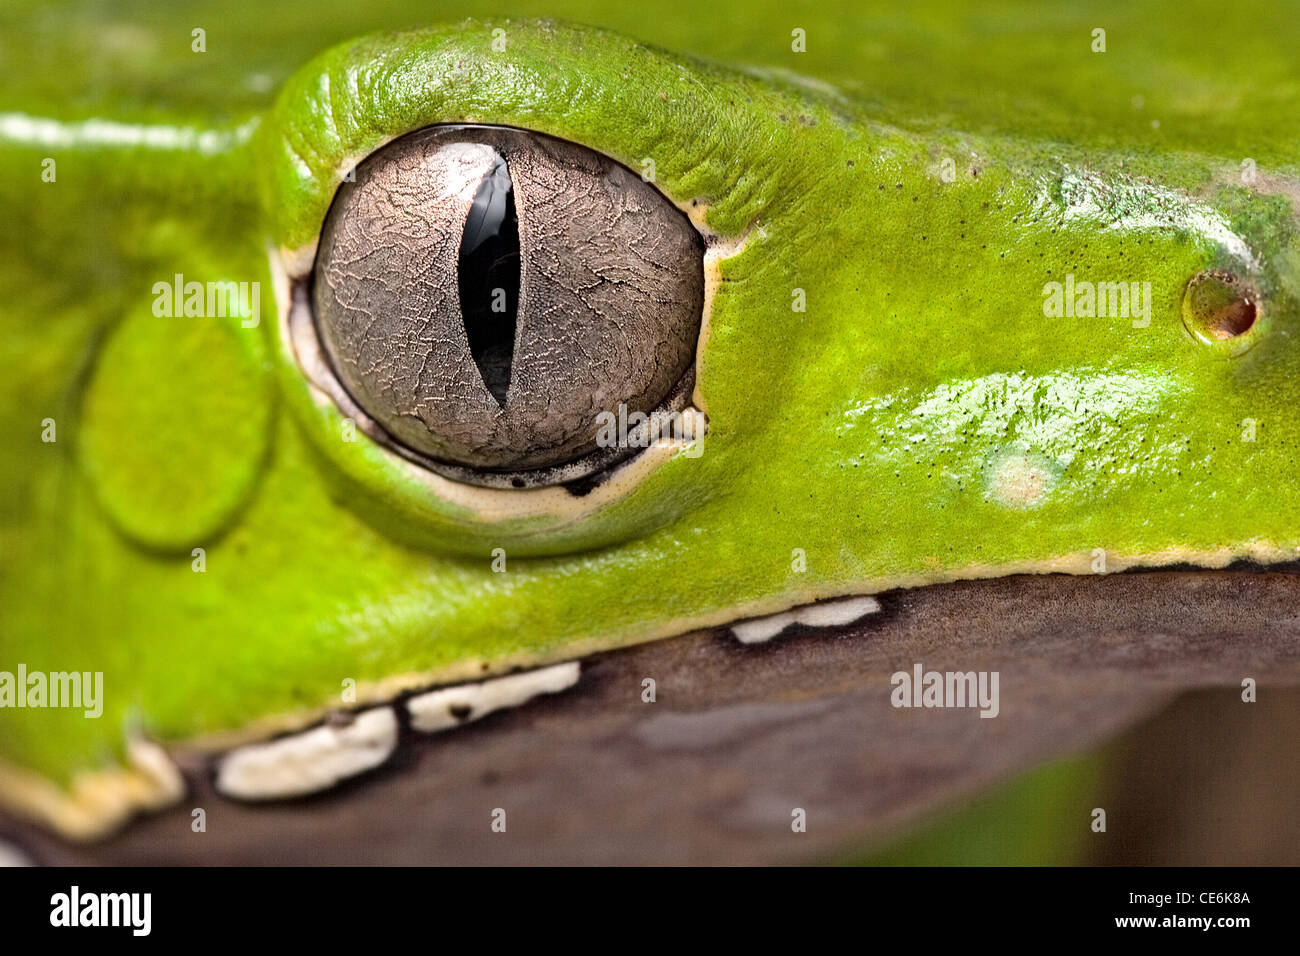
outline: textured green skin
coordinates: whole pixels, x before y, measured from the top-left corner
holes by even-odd
[[[939,5],[904,25],[761,10],[763,63],[842,83],[855,100],[762,72],[740,72],[643,46],[620,35],[542,23],[479,21],[351,42],[304,62],[353,17],[384,18],[363,4],[286,19],[187,11],[145,58],[123,55],[126,80],[71,90],[53,68],[8,70],[0,108],[62,123],[57,146],[0,126],[0,215],[7,224],[0,261],[2,511],[0,669],[105,671],[105,716],[53,710],[0,710],[0,759],[59,779],[118,759],[128,728],[171,742],[239,728],[264,717],[336,706],[344,678],[367,683],[407,672],[452,679],[674,633],[827,596],[1041,565],[1066,556],[1082,571],[1098,547],[1116,564],[1267,546],[1286,557],[1300,544],[1294,453],[1300,445],[1296,217],[1288,198],[1247,191],[1234,177],[1245,155],[1295,185],[1297,123],[1291,23],[1250,21],[1251,63],[1197,68],[1197,18],[1183,11],[1160,37],[1110,27],[1111,54],[1087,53],[1091,27],[1134,23],[1121,7],[1044,25],[1042,13],[966,23],[989,47],[956,49]],[[743,253],[725,262],[698,379],[710,426],[700,458],[675,457],[620,500],[579,521],[477,519],[408,479],[368,441],[340,444],[337,413],[317,407],[278,341],[266,247],[299,248],[314,238],[342,171],[385,141],[424,124],[465,120],[522,126],[585,144],[633,166],[653,156],[660,188],[675,201],[705,200],[711,230],[731,238],[754,226]],[[1118,186],[1140,175],[1218,210],[1259,257],[1269,317],[1255,348],[1233,360],[1191,340],[1178,317],[1182,286],[1197,271],[1233,262],[1185,213],[1142,195],[1118,200],[1125,213],[1165,212],[1162,226],[1139,230],[1033,213],[1068,166]],[[1149,329],[1119,319],[1044,319],[1042,284],[1064,276],[1151,282],[1155,302]],[[188,279],[262,282],[262,324],[152,317],[152,285],[180,272]],[[989,493],[990,464],[1020,450],[1052,466],[1057,480],[1037,508],[1009,508]],[[216,148],[93,143],[77,122],[92,117],[215,131]],[[729,17],[696,35],[642,6],[624,27],[718,56],[739,52]],[[65,62],[111,32],[54,15]],[[1079,58],[1069,85],[1048,69],[1046,94],[1022,90],[1020,73],[1057,64],[1066,52]],[[1128,98],[1145,89],[1189,89],[1201,98],[1149,102],[1137,124]],[[892,51],[937,51],[932,72],[899,72]],[[260,67],[275,81],[274,104],[239,83]],[[206,26],[213,65],[195,66],[190,27]],[[43,46],[6,42],[4,58],[18,67]],[[809,30],[809,54],[788,54],[792,27]],[[229,20],[244,44],[235,56],[219,41]],[[42,157],[58,159],[58,183],[40,182]],[[58,443],[39,441],[45,417],[58,420]],[[957,158],[957,182],[939,179],[942,157]],[[1256,443],[1239,441],[1244,418],[1259,422]],[[491,572],[491,550],[508,553],[508,573]],[[507,53],[490,50],[495,26],[507,29]],[[793,288],[807,291],[807,313],[790,311]],[[975,98],[962,76],[1004,93]],[[193,547],[206,549],[206,574],[191,571]],[[1145,117],[1158,111],[1170,119],[1157,137]],[[1208,48],[1232,49],[1232,24]]]

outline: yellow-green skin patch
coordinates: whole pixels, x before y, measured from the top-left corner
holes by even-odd
[[[623,25],[701,52],[735,52],[734,22],[763,22],[762,71],[738,72],[603,32],[546,22],[476,21],[350,41],[310,59],[361,17],[407,23],[414,14],[338,2],[287,25],[253,12],[209,16],[206,55],[188,51],[196,14],[155,11],[105,27],[50,8],[5,18],[56,23],[56,56],[32,74],[10,67],[0,98],[0,324],[0,438],[0,669],[104,671],[105,715],[89,721],[73,710],[0,709],[0,761],[67,786],[78,772],[114,765],[135,731],[166,741],[238,739],[340,706],[349,680],[360,704],[399,689],[484,675],[778,610],[821,597],[1019,570],[1090,570],[1100,548],[1113,568],[1135,563],[1291,557],[1300,543],[1296,193],[1295,53],[1280,30],[1216,21],[1253,55],[1204,65],[1203,18],[1183,12],[1142,30],[1128,13],[1109,12],[1111,54],[1088,52],[1093,12],[1000,11],[1016,43],[978,19],[965,26],[989,42],[956,50],[941,3],[906,27],[843,23],[832,12],[788,24],[783,4],[686,27],[648,6]],[[504,507],[491,513],[397,465],[310,388],[281,334],[286,270],[306,260],[340,177],[382,143],[428,123],[466,121],[521,126],[582,143],[639,170],[652,157],[660,190],[684,207],[698,199],[708,229],[743,250],[724,261],[701,348],[695,404],[709,416],[701,454],[665,456],[586,509]],[[1188,278],[1216,268],[1248,277],[1266,299],[1268,323],[1248,352],[1228,357],[1189,335],[1180,314]],[[153,286],[178,274],[197,281],[259,282],[261,321],[153,315]],[[1151,283],[1150,317],[1045,317],[1044,285],[1065,279]],[[115,86],[64,89],[90,35],[131,50]],[[924,50],[941,77],[891,67],[888,47]],[[10,22],[0,29],[6,62],[20,67],[28,55]],[[1019,80],[1041,70],[1058,86],[1039,96]],[[1253,185],[1236,175],[1245,156],[1269,172]],[[841,85],[848,94],[783,77],[788,69]],[[808,53],[787,51],[793,27],[807,29]],[[964,74],[1002,96],[960,94]],[[1201,98],[1173,98],[1186,78],[1199,79]]]

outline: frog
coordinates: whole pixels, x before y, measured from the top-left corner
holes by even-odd
[[[1300,269],[1295,142],[1269,31],[1253,32],[1258,96],[1222,108],[1208,91],[1164,103],[1170,133],[1159,133],[1157,76],[1184,63],[1128,15],[1100,5],[1069,18],[984,86],[1000,94],[972,104],[952,81],[988,62],[968,47],[932,74],[902,79],[881,67],[877,36],[804,11],[762,11],[773,54],[757,67],[726,64],[729,28],[655,27],[657,6],[599,26],[513,16],[356,31],[302,51],[323,28],[259,43],[251,14],[237,28],[271,70],[201,64],[223,38],[217,16],[171,19],[158,68],[122,66],[155,35],[126,21],[92,31],[129,81],[69,98],[53,78],[14,84],[0,103],[4,219],[4,541],[0,589],[0,806],[73,839],[96,839],[185,793],[173,753],[214,754],[222,790],[236,799],[277,799],[328,788],[390,760],[404,722],[430,733],[574,684],[590,655],[708,628],[731,627],[743,643],[770,641],[791,625],[842,625],[879,609],[879,594],[949,581],[1030,573],[1107,574],[1138,567],[1289,561],[1300,555],[1300,499],[1294,494]],[[468,345],[411,350],[385,318],[407,307],[385,278],[418,270],[389,263],[367,277],[368,322],[347,324],[374,231],[409,213],[394,182],[412,169],[475,169],[453,192],[464,216],[496,169],[553,169],[512,183],[521,247],[559,168],[612,208],[635,210],[642,267],[607,281],[631,366],[678,356],[629,416],[621,378],[573,351],[543,376],[515,361],[499,412],[529,399],[523,382],[582,400],[587,431],[666,408],[673,428],[599,449],[589,433],[558,457],[528,429],[448,437],[437,404],[381,406],[406,380],[366,378],[400,360],[466,369]],[[1018,91],[1013,69],[1067,53],[1080,61],[1076,108],[1094,87],[1122,104],[1072,112]],[[427,252],[429,220],[375,246],[424,249],[444,292],[467,252]],[[953,25],[916,20],[893,35],[899,46],[952,51]],[[399,7],[312,21],[428,17]],[[582,257],[551,236],[554,268]],[[687,53],[634,37],[655,32]],[[478,363],[488,391],[500,366]],[[1193,18],[1170,32],[1197,41]],[[357,335],[382,355],[360,360]],[[841,47],[818,66],[817,44]],[[534,321],[517,291],[516,320]]]

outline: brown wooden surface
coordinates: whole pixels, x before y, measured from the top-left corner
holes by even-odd
[[[1281,688],[1300,685],[1300,574],[1286,572],[1156,572],[1097,577],[1044,576],[962,583],[884,595],[884,612],[849,628],[789,633],[767,645],[741,646],[726,632],[699,633],[593,658],[573,690],[438,736],[407,734],[389,767],[328,794],[279,805],[237,805],[214,794],[208,766],[188,760],[193,793],[172,811],[142,819],[115,838],[89,847],[70,846],[0,816],[0,838],[16,843],[40,863],[164,864],[717,863],[818,861],[895,838],[928,813],[1052,758],[1082,752],[1128,729],[1126,784],[1115,793],[1103,862],[1300,862],[1296,710],[1300,697]],[[919,662],[928,670],[999,670],[1002,714],[983,720],[972,710],[900,710],[890,706],[890,674]],[[1260,704],[1242,704],[1239,683],[1247,675],[1260,681]],[[493,833],[488,825],[495,807],[507,810],[507,833]],[[790,831],[795,806],[807,810],[807,833]],[[206,833],[189,828],[193,807],[207,810]],[[640,700],[645,677],[657,681],[657,702]]]

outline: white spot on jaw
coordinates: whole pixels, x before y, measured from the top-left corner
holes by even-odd
[[[142,801],[145,806],[164,806],[179,799],[185,793],[185,781],[180,771],[162,747],[150,741],[138,738],[131,741],[128,748],[129,761],[133,769],[146,781],[149,789],[153,791],[152,804]]]
[[[1052,477],[1049,471],[1026,456],[1009,457],[999,463],[992,475],[991,488],[994,497],[1007,506],[1019,508],[1031,508],[1041,503],[1052,481]]]
[[[177,801],[185,793],[185,782],[180,771],[158,744],[134,736],[128,741],[126,763],[76,774],[68,787],[61,786],[36,773],[18,769],[0,760],[0,801],[51,827],[70,840],[92,840],[106,835],[140,810],[160,809]]]
[[[0,841],[0,868],[17,867],[29,867],[33,865],[32,861],[20,850],[15,845]]]
[[[863,596],[808,605],[770,616],[743,621],[732,625],[732,632],[741,643],[748,644],[763,643],[778,635],[788,627],[797,624],[813,627],[841,626],[852,623],[869,614],[879,612],[881,607],[877,599],[869,596]]]
[[[496,710],[520,705],[538,695],[556,693],[573,686],[579,678],[580,664],[576,660],[561,664],[477,683],[437,689],[412,698],[407,703],[413,729],[427,733],[439,731],[478,719]]]
[[[237,748],[220,761],[216,783],[217,790],[228,797],[245,800],[283,799],[323,791],[343,780],[379,766],[393,753],[398,739],[398,721],[391,708],[383,707],[362,712],[345,726],[325,725],[268,743]]]

